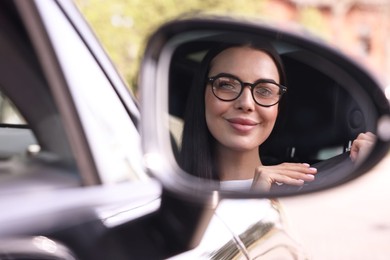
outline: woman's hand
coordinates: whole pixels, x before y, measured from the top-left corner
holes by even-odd
[[[313,175],[317,173],[317,169],[310,167],[310,165],[306,163],[283,163],[278,165],[272,166],[260,166],[256,168],[254,178],[252,185],[252,188],[260,189],[265,191],[269,191],[273,183],[279,183],[299,186],[303,185],[305,181],[309,182],[314,180],[315,176]]]
[[[367,133],[363,133],[359,134],[357,138],[353,141],[350,152],[350,157],[353,162],[361,162],[368,155],[372,148],[376,140],[376,137],[373,133],[369,132],[365,132]]]

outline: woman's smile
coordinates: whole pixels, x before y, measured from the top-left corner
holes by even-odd
[[[255,128],[259,123],[253,120],[244,118],[234,117],[236,118],[230,118],[226,119],[226,120],[230,125],[233,129],[239,132],[243,132],[244,133],[249,132]]]

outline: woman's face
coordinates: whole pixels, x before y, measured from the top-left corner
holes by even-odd
[[[253,99],[250,88],[246,86],[242,93],[236,100],[230,101],[222,101],[213,95],[211,84],[209,82],[205,91],[205,115],[208,128],[211,133],[218,142],[219,148],[243,152],[257,149],[269,136],[274,126],[277,117],[278,109],[278,105],[267,107],[258,106]],[[279,84],[279,74],[276,66],[272,58],[264,52],[247,47],[232,47],[218,54],[211,62],[210,67],[209,77],[215,76],[221,73],[225,73],[233,75],[238,78],[243,82],[253,83],[260,79],[270,79]]]

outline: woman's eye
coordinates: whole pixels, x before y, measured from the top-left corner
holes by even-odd
[[[219,88],[228,90],[230,89],[234,89],[234,86],[233,85],[228,83],[223,82],[219,84]]]
[[[221,81],[219,82],[218,83],[218,88],[221,90],[232,90],[232,91],[237,89],[237,84],[234,84],[234,82],[225,81]]]
[[[264,97],[272,97],[274,95],[274,91],[272,89],[264,87],[260,87],[262,88],[257,88],[255,89],[255,93],[257,96]]]

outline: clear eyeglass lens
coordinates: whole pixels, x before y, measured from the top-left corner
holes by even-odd
[[[253,91],[254,98],[255,98],[257,102],[261,104],[268,105],[272,104],[278,101],[280,97],[280,89],[278,85],[271,83],[261,83],[257,85],[256,85]]]
[[[241,83],[235,79],[230,78],[226,77],[222,77],[215,80],[213,85],[214,93],[220,98],[226,100],[232,100],[236,98],[237,98],[240,93],[241,89]]]

